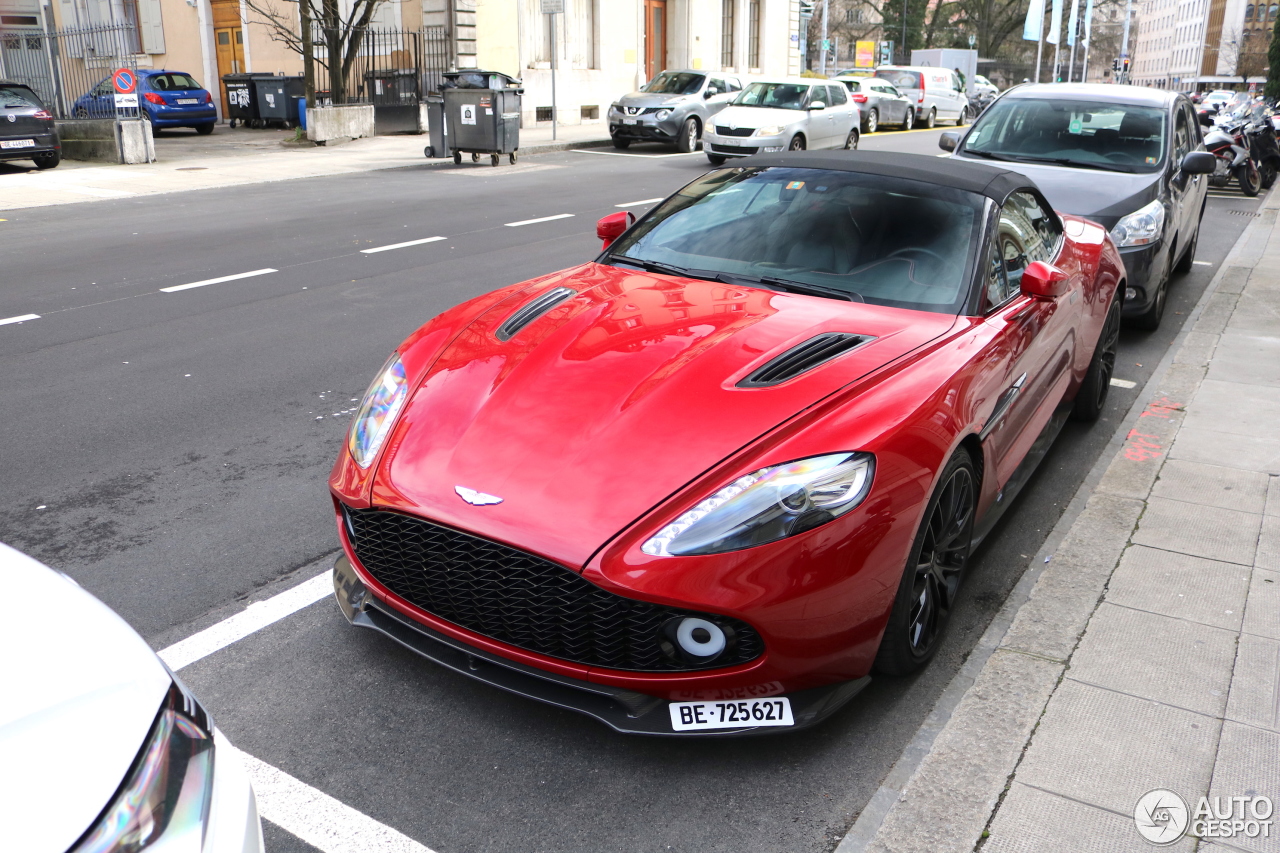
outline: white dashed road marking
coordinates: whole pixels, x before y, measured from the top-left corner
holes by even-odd
[[[618,208],[623,208],[646,205],[656,203],[664,199],[660,197],[661,198],[656,198],[619,204],[614,206]]]
[[[1197,261],[1193,261],[1193,265],[1213,266],[1212,262]]]
[[[161,288],[159,292],[171,293],[205,286],[209,285],[277,272],[273,267],[247,272],[165,288]]]
[[[13,324],[25,322],[30,320],[39,319],[41,315],[35,314],[28,314],[1,319],[0,320],[0,325]]]
[[[1136,387],[1136,382],[1113,377],[1110,380],[1110,385],[1121,388],[1130,389]]]
[[[440,236],[434,236],[432,237],[373,248],[361,250],[361,253],[369,254],[435,242],[447,239],[446,237]]]
[[[505,227],[516,227],[533,224],[574,217],[575,214],[560,214],[544,217],[514,222],[509,223],[505,223]]]

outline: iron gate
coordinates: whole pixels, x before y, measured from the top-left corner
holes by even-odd
[[[352,31],[350,38],[352,43],[359,39],[356,52],[343,77],[345,92],[333,102],[373,104],[375,113],[375,133],[419,132],[419,106],[427,92],[439,91],[443,72],[447,69],[448,45],[445,27],[429,27],[418,31],[364,29]],[[328,72],[326,44],[328,31],[318,29],[316,43],[317,63],[326,70],[317,73],[318,88],[331,78]],[[317,92],[321,98],[333,93]]]

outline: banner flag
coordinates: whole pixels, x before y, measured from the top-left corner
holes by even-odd
[[[1024,25],[1023,40],[1039,42],[1043,34],[1044,0],[1031,0]]]
[[[1087,0],[1084,23],[1083,38],[1083,42],[1087,47],[1090,43],[1091,29],[1091,21],[1094,5],[1094,0]]]
[[[1050,24],[1049,33],[1046,38],[1046,42],[1054,45],[1058,45],[1061,31],[1061,23],[1063,3],[1062,0],[1052,0],[1052,11],[1053,19]]]
[[[1077,22],[1079,11],[1078,0],[1072,0],[1068,28],[1067,43],[1072,46],[1076,45],[1077,26]]]

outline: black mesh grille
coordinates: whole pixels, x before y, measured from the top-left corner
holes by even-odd
[[[743,156],[755,154],[759,151],[759,147],[748,147],[730,146],[713,143],[711,146],[712,151],[716,153],[744,155]]]
[[[363,567],[392,592],[429,613],[477,633],[523,649],[582,664],[625,670],[668,671],[722,667],[751,661],[763,652],[762,640],[750,626],[731,618],[676,609],[625,598],[601,589],[568,568],[504,545],[399,513],[376,510],[356,510],[344,507],[355,553]],[[714,661],[701,665],[665,655],[659,643],[661,625],[676,616],[697,616],[718,623],[732,638],[731,646]]]
[[[755,132],[755,128],[730,128],[726,126],[721,126],[717,125],[714,130],[718,135],[734,137],[751,137]]]

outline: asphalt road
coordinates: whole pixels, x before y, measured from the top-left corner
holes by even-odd
[[[0,319],[38,313],[40,320],[0,326],[1,539],[68,573],[160,647],[209,624],[261,589],[287,585],[315,570],[337,547],[325,478],[342,442],[353,405],[390,351],[419,324],[451,305],[488,290],[590,259],[598,250],[593,221],[626,203],[665,196],[707,168],[703,156],[618,156],[600,150],[528,157],[517,167],[444,165],[9,212],[0,224]],[[829,851],[871,796],[1063,511],[1138,391],[1113,387],[1105,418],[1092,429],[1070,424],[1019,501],[978,554],[941,653],[926,671],[909,679],[879,679],[824,727],[787,736],[715,743],[622,738],[587,718],[506,695],[426,663],[380,637],[349,628],[329,599],[322,601],[186,669],[182,676],[203,697],[221,726],[241,748],[438,851]],[[1174,285],[1163,327],[1156,333],[1124,332],[1117,376],[1143,385],[1244,225],[1258,201],[1214,196],[1204,220],[1196,267]],[[867,137],[862,146],[936,154],[937,130]],[[271,851],[311,849],[281,829],[266,827]],[[160,289],[269,268],[272,272],[169,293]],[[435,236],[448,239],[372,254],[360,250]],[[507,228],[509,223],[561,214],[571,217]],[[668,153],[636,145],[630,155]]]

